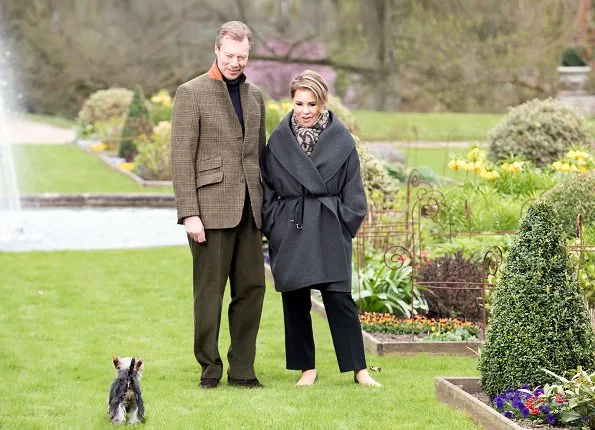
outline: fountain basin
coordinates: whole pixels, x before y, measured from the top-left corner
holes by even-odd
[[[19,215],[19,225],[6,235],[0,235],[0,251],[36,251],[113,249],[139,248],[176,245],[187,245],[187,238],[183,227],[177,224],[177,214],[174,208],[84,208],[56,208],[22,209]]]

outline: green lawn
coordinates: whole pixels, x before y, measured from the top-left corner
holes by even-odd
[[[47,192],[58,193],[109,193],[160,192],[173,193],[172,187],[142,187],[125,175],[115,171],[101,161],[98,157],[88,153],[73,145],[30,145],[16,145],[12,147],[16,165],[19,187],[22,194],[35,194]]]
[[[351,374],[338,373],[327,322],[314,314],[319,380],[312,388],[294,387],[298,374],[284,370],[282,310],[280,296],[268,286],[258,343],[257,374],[267,388],[260,390],[233,389],[224,384],[217,390],[204,391],[198,388],[199,368],[192,354],[192,296],[190,256],[187,247],[169,247],[146,250],[67,252],[0,253],[0,290],[0,365],[2,369],[0,428],[52,429],[57,428],[111,428],[106,413],[108,392],[113,376],[111,354],[142,356],[146,361],[142,384],[147,421],[143,428],[168,429],[209,428],[225,429],[352,428],[435,429],[478,429],[464,414],[434,400],[434,376],[477,375],[475,359],[467,357],[397,356],[368,356],[368,364],[382,366],[382,371],[374,376],[385,386],[377,390],[354,385]],[[228,341],[228,327],[224,316],[221,331],[221,351],[224,355]]]
[[[65,118],[56,116],[45,115],[39,114],[19,114],[18,116],[24,119],[39,122],[50,124],[62,128],[71,128],[75,126],[76,122],[70,119]]]
[[[486,140],[488,130],[497,124],[501,120],[501,115],[495,114],[440,113],[403,113],[363,111],[357,110],[353,112],[358,122],[360,129],[360,138],[365,141],[479,141]]]

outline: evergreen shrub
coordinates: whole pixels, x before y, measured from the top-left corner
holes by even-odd
[[[143,135],[150,137],[152,133],[152,127],[151,118],[148,111],[144,95],[141,88],[138,85],[133,95],[122,131],[118,155],[123,158],[128,162],[132,161],[137,153],[135,141]]]
[[[582,214],[584,226],[595,225],[595,173],[593,171],[574,176],[566,181],[559,184],[545,193],[543,197],[553,204],[560,217],[562,224],[564,230],[569,237],[576,237],[576,220],[578,213]]]
[[[494,161],[504,160],[514,155],[532,162],[538,167],[552,163],[574,146],[586,146],[588,142],[588,129],[583,117],[571,108],[552,98],[543,100],[535,99],[509,109],[507,115],[493,128],[488,132],[488,147],[489,157]]]
[[[519,224],[519,231],[511,247],[494,294],[484,347],[481,351],[478,365],[481,375],[481,384],[486,393],[492,396],[504,392],[509,388],[516,389],[526,384],[532,387],[541,386],[554,380],[541,369],[546,368],[558,374],[581,366],[592,370],[594,362],[593,351],[594,337],[585,300],[581,293],[567,249],[565,236],[559,223],[559,219],[551,203],[540,200],[530,206]]]

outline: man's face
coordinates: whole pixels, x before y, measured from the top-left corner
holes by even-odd
[[[222,74],[229,80],[233,80],[239,77],[243,72],[247,64],[248,58],[250,51],[250,44],[247,38],[245,38],[240,42],[226,36],[221,41],[221,45],[219,48],[215,47],[215,52],[217,59],[217,64]]]

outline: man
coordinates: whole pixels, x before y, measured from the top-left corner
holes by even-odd
[[[193,261],[194,319],[194,353],[202,369],[200,388],[216,388],[222,376],[222,361],[218,348],[218,342],[223,298],[226,282],[230,279],[231,297],[228,313],[231,342],[228,352],[228,384],[253,388],[262,386],[255,375],[254,366],[256,337],[259,327],[265,288],[262,243],[260,230],[262,197],[259,168],[259,157],[266,143],[265,110],[263,97],[259,88],[246,82],[244,73],[252,43],[252,33],[246,25],[238,21],[224,23],[217,33],[215,48],[216,60],[209,72],[179,86],[175,98],[172,116],[171,149],[171,170],[179,223],[185,226]]]

